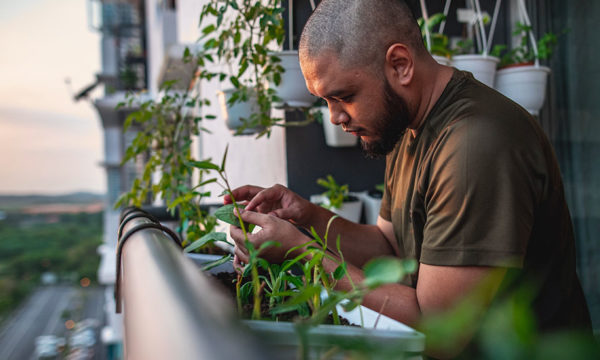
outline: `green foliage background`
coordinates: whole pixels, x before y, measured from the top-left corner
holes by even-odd
[[[60,281],[77,281],[86,276],[95,283],[100,259],[96,249],[102,243],[102,212],[93,213],[37,215],[15,213],[7,215],[6,219],[0,221],[0,317],[18,305],[39,283],[41,275],[45,272],[53,272],[58,276]],[[48,216],[52,216],[52,221],[48,221]]]

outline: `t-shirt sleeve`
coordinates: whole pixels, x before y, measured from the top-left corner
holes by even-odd
[[[389,173],[393,170],[391,163],[391,155],[388,155],[386,159],[386,165],[384,183],[384,190],[382,199],[380,207],[379,216],[387,221],[391,221],[391,192],[389,184],[391,174]]]
[[[422,209],[426,214],[413,214],[424,219],[422,247],[420,257],[422,263],[445,266],[487,266],[522,267],[533,224],[534,211],[542,174],[536,174],[535,156],[524,144],[509,133],[498,133],[485,128],[487,122],[461,121],[446,128],[433,144],[427,156],[426,166],[418,178],[419,194],[413,201],[423,201],[422,206],[412,207]]]

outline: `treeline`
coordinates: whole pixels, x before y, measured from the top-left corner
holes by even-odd
[[[54,273],[60,281],[78,281],[82,278],[86,277],[95,282],[100,258],[96,250],[102,240],[102,213],[36,215],[13,213],[7,216],[4,220],[0,220],[0,316],[15,307],[34,287],[38,285],[42,274],[48,272]]]

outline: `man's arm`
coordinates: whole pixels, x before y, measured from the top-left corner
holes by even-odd
[[[400,257],[400,252],[398,247],[398,243],[394,234],[392,223],[383,219],[378,217],[377,225],[358,224],[347,220],[343,218],[337,218],[333,220],[328,233],[327,245],[328,249],[337,254],[336,243],[337,236],[341,236],[340,249],[346,261],[360,268],[369,260],[377,257],[386,256],[393,256]],[[316,205],[307,225],[313,226],[320,237],[324,236],[329,221],[335,214],[320,206]]]
[[[421,321],[425,318],[443,313],[451,309],[462,301],[469,301],[469,307],[473,312],[472,322],[459,329],[464,332],[457,337],[457,341],[452,344],[452,348],[435,348],[428,342],[426,353],[430,356],[438,358],[451,358],[457,356],[470,341],[482,313],[487,309],[501,282],[505,273],[505,269],[488,267],[470,267],[438,266],[419,264],[419,278],[416,289],[400,284],[391,284],[382,286],[368,293],[361,304],[371,309],[413,327],[419,328]],[[355,284],[361,282],[364,278],[362,271],[354,266],[348,265],[348,273]],[[350,281],[345,277],[338,284],[338,288],[344,290],[351,290]],[[328,271],[334,271],[337,264],[327,259],[324,265]]]

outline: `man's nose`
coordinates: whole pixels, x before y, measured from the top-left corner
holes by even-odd
[[[344,124],[349,122],[349,117],[347,113],[342,109],[338,106],[332,105],[334,106],[329,106],[330,115],[330,119],[331,123],[335,125],[339,125]]]

